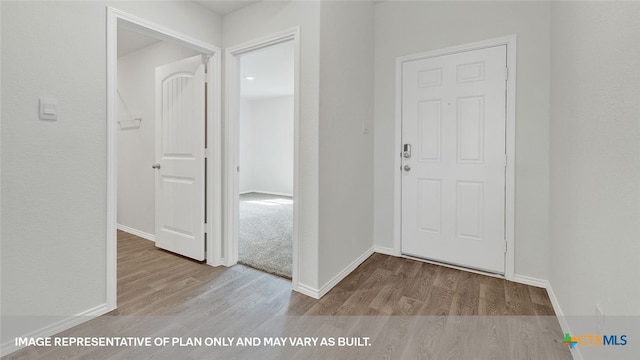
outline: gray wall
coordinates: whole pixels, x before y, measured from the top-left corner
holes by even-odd
[[[383,2],[377,5],[375,11],[375,122],[374,175],[375,202],[374,233],[375,245],[390,248],[394,246],[394,226],[393,222],[395,159],[400,150],[394,148],[395,94],[395,61],[396,57],[513,34],[518,34],[517,45],[516,167],[515,200],[516,225],[515,238],[516,274],[547,280],[549,248],[548,244],[549,174],[549,72],[550,6],[547,2]]]
[[[369,2],[323,2],[321,11],[320,62],[320,155],[319,265],[319,286],[323,286],[351,263],[372,247],[373,227],[373,136],[362,132],[363,123],[371,124],[373,117],[373,88],[374,84],[373,57],[373,4]]]
[[[294,162],[294,100],[293,96],[280,96],[276,97],[268,97],[241,99],[239,116],[240,148],[239,160],[240,166],[239,189],[240,193],[252,192],[269,193],[291,196],[293,195]]]
[[[640,4],[632,2],[624,3],[553,3],[552,8],[551,117],[551,202],[550,210],[551,224],[550,241],[551,247],[550,282],[566,315],[595,315],[595,304],[599,304],[606,315],[640,315],[640,268],[637,263],[640,258],[640,139],[640,47]],[[588,329],[571,329],[575,332],[593,331],[595,323]]]
[[[320,6],[320,2],[275,2],[265,1],[239,10],[225,16],[223,22],[224,44],[226,48],[257,39],[288,29],[299,26],[301,35],[300,44],[300,129],[299,196],[298,200],[299,212],[299,225],[298,229],[299,243],[299,267],[298,282],[312,288],[318,287],[318,182],[319,96]]]
[[[256,39],[295,26],[301,26],[301,80],[300,187],[299,257],[300,269],[299,282],[318,290],[372,246],[373,193],[372,136],[362,133],[362,123],[372,123],[373,97],[373,7],[372,3],[330,2],[290,3],[262,2],[245,8],[224,17],[224,41],[225,47]]]
[[[36,315],[69,316],[106,304],[106,241],[105,237],[106,205],[106,6],[110,5],[219,46],[221,38],[221,24],[219,16],[194,3],[186,2],[46,2],[2,2],[2,180],[2,198],[1,315]],[[58,98],[58,119],[55,123],[37,119],[38,98],[45,95]],[[51,324],[51,318],[41,317],[23,329],[20,335]],[[17,335],[3,328],[2,343]]]

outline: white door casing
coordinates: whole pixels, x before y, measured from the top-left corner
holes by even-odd
[[[299,222],[299,210],[303,201],[300,197],[299,175],[300,169],[300,84],[300,27],[295,27],[226,48],[225,67],[226,86],[225,91],[225,110],[226,116],[224,140],[223,146],[226,152],[225,165],[223,171],[226,181],[223,211],[225,219],[223,230],[224,265],[232,267],[238,260],[239,206],[239,175],[238,171],[239,161],[239,118],[240,78],[239,57],[248,52],[287,41],[294,41],[294,176],[293,195],[294,203],[293,207],[292,266],[292,289],[314,297],[312,292],[307,290],[309,287],[299,282],[299,248],[298,244]]]
[[[116,156],[118,127],[116,115],[117,87],[117,33],[120,26],[163,40],[167,40],[207,56],[207,130],[208,144],[207,155],[207,222],[207,264],[218,267],[222,262],[222,190],[222,156],[221,87],[220,48],[145,19],[107,6],[106,38],[107,42],[106,52],[107,90],[106,96],[107,110],[107,140],[106,235],[106,294],[107,312],[117,308],[117,221],[117,206],[116,202],[117,186]]]
[[[203,56],[199,55],[156,68],[156,165],[156,170],[155,207],[156,217],[155,224],[156,246],[199,261],[205,260],[205,104],[205,68]]]
[[[401,188],[401,251],[405,254],[501,274],[505,274],[505,249],[506,119],[507,45],[501,45],[404,62],[402,66],[402,144],[411,144],[411,157],[403,158]]]

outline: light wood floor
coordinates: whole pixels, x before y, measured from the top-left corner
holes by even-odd
[[[123,232],[118,232],[118,310],[64,332],[57,336],[93,336],[256,337],[295,336],[320,337],[370,337],[371,347],[127,347],[100,348],[92,347],[46,348],[30,347],[11,354],[7,359],[110,359],[128,358],[179,359],[243,358],[286,359],[365,359],[374,358],[397,359],[572,359],[568,347],[560,343],[563,336],[546,291],[542,289],[417,261],[378,254],[373,255],[321,299],[316,300],[292,291],[290,281],[240,265],[214,268],[156,248],[152,242]]]

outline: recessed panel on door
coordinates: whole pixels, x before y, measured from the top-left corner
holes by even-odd
[[[193,74],[179,73],[162,80],[162,129],[163,127],[162,146],[163,156],[184,157],[194,158],[194,142],[190,140],[194,133],[196,126],[201,125],[186,119],[193,119],[198,109],[194,108],[193,101],[194,95]]]
[[[161,176],[161,185],[163,190],[160,199],[162,204],[171,204],[171,206],[182,209],[189,209],[198,206],[192,194],[195,179],[191,178],[183,178],[171,176]],[[161,232],[168,232],[172,235],[182,237],[186,239],[194,239],[195,236],[193,226],[193,220],[190,216],[192,212],[178,212],[173,216],[164,218],[164,222],[161,228]]]
[[[419,160],[429,162],[440,162],[441,140],[441,100],[427,100],[418,103],[418,121],[419,135],[420,139],[418,143],[419,151]]]
[[[479,182],[458,181],[456,185],[456,236],[460,238],[475,240],[482,240],[483,214],[483,193],[483,184]]]
[[[429,87],[438,86],[442,85],[442,68],[436,68],[432,69],[421,70],[418,74],[418,87]]]
[[[428,232],[436,234],[440,234],[441,230],[441,180],[425,179],[420,179],[418,182],[418,217],[419,231]]]
[[[469,97],[458,98],[456,103],[457,119],[456,127],[457,141],[457,158],[458,162],[467,162],[480,163],[483,161],[484,141],[484,96],[473,96]]]
[[[468,82],[481,81],[485,80],[484,74],[485,64],[483,61],[479,62],[464,64],[457,65],[457,82],[460,83]]]

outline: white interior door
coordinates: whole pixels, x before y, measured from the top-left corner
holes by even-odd
[[[403,144],[410,144],[410,154],[403,155],[402,184],[402,253],[410,255],[501,274],[505,272],[505,191],[506,69],[506,45],[406,62],[402,69],[402,132]]]
[[[197,260],[205,260],[205,177],[205,141],[205,67],[202,56],[199,55],[156,68],[156,164],[152,165],[156,168],[155,207],[155,224],[156,246]]]

